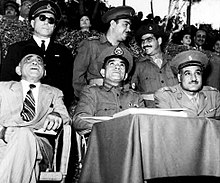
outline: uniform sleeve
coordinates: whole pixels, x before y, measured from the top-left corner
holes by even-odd
[[[79,102],[78,102],[74,112],[73,123],[73,127],[77,130],[75,131],[91,130],[92,128],[93,123],[90,122],[90,121],[82,119],[81,117],[90,117],[95,115],[96,107],[96,100],[95,91],[91,88],[89,86],[85,86],[80,95],[80,99]]]
[[[146,107],[145,104],[144,99],[140,93],[139,95],[139,100],[138,104],[139,102],[139,107],[142,108]]]
[[[90,48],[89,43],[86,39],[79,44],[79,45],[76,56],[74,62],[73,70],[73,74],[72,83],[76,97],[77,96],[78,98],[82,89],[87,83],[86,79],[86,75],[90,62],[91,57],[90,56],[91,52]]]
[[[168,94],[160,89],[159,90],[155,92],[154,96],[154,100],[156,108],[170,108],[172,107],[168,104],[170,103],[169,100],[170,98]]]

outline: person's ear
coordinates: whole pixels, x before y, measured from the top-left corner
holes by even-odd
[[[162,38],[160,37],[159,36],[158,41],[159,45],[163,44],[162,43]]]
[[[16,72],[20,77],[22,73],[21,72],[21,68],[20,63],[15,69]]]
[[[32,28],[34,28],[34,24],[35,20],[31,20],[31,22],[30,23]]]
[[[110,22],[110,26],[115,27],[116,23],[116,21],[115,20],[111,20]]]
[[[100,71],[101,74],[104,79],[105,76],[105,69],[102,68]]]
[[[46,70],[44,70],[43,78],[44,77],[46,76]]]
[[[126,73],[124,77],[124,80],[126,80],[128,76],[128,73]]]
[[[181,81],[180,74],[178,72],[177,76],[179,84]]]

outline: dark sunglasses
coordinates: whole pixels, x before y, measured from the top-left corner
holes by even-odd
[[[46,21],[44,20],[48,19],[48,23],[50,24],[54,24],[55,23],[55,19],[52,17],[48,17],[42,14],[43,15],[39,15],[39,20],[42,21]]]

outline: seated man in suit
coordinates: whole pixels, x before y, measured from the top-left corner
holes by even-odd
[[[105,49],[101,54],[99,58],[98,63],[102,63],[104,60],[103,65],[100,64],[98,69],[99,69],[104,81],[102,86],[94,85],[89,85],[84,87],[81,93],[79,101],[74,111],[73,124],[74,127],[79,134],[85,134],[90,132],[93,126],[93,122],[80,117],[103,116],[111,116],[116,113],[129,108],[136,107],[145,107],[143,99],[139,93],[127,88],[123,84],[127,77],[131,69],[132,61],[132,56],[126,48],[117,46],[113,46]]]
[[[16,73],[21,77],[21,81],[16,81],[0,82],[0,143],[0,182],[9,183],[15,182],[24,183],[36,183],[39,178],[39,174],[41,170],[48,170],[52,169],[52,165],[51,165],[54,152],[54,137],[49,135],[41,134],[34,131],[42,128],[45,131],[58,130],[62,128],[63,124],[69,123],[70,119],[66,108],[63,102],[63,95],[62,91],[54,87],[45,84],[41,84],[40,81],[45,74],[44,63],[42,57],[36,54],[28,52],[21,60],[19,64],[16,68]]]
[[[25,50],[30,49],[34,49],[39,51],[43,57],[47,73],[41,82],[58,88],[64,93],[64,104],[68,107],[74,99],[72,83],[72,77],[73,57],[70,51],[64,46],[54,42],[52,36],[61,18],[61,11],[58,5],[52,1],[48,0],[42,0],[32,4],[29,13],[29,21],[33,30],[33,35],[30,39],[23,41],[17,42],[9,46],[5,59],[2,60],[2,64],[0,74],[0,81],[6,81],[15,80],[19,81],[19,76],[15,73],[15,69],[22,57],[21,53]]]
[[[179,84],[174,86],[168,87],[164,87],[158,90],[155,94],[155,103],[156,107],[163,108],[186,108],[189,116],[200,116],[216,118],[220,117],[220,94],[218,90],[212,87],[208,86],[203,86],[202,81],[203,72],[205,72],[205,69],[208,63],[208,59],[206,55],[200,51],[192,50],[188,50],[190,51],[185,51],[178,54],[174,57],[171,63],[171,67],[173,67],[173,72],[178,75]]]

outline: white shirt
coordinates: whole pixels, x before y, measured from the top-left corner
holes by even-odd
[[[40,39],[40,38],[35,35],[33,35],[33,38],[39,47],[41,47],[42,41],[43,40],[45,41],[45,50],[47,50],[48,44],[49,46],[50,38],[44,39]]]

